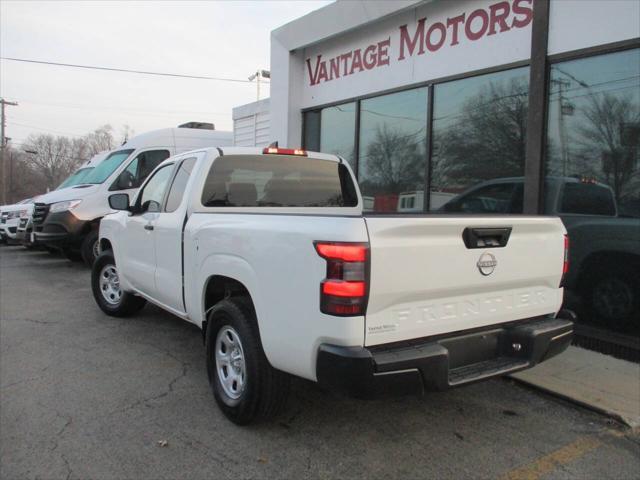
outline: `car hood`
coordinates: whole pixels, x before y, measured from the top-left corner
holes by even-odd
[[[85,198],[95,193],[99,190],[100,186],[99,184],[93,184],[89,185],[79,185],[56,190],[40,196],[36,198],[37,203],[43,203],[50,204],[65,201]]]
[[[29,211],[32,209],[33,205],[32,203],[28,203],[24,204],[15,204],[2,206],[0,210],[1,212],[5,212],[20,211],[25,210]]]

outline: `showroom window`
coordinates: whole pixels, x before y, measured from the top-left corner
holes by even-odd
[[[316,110],[312,111],[304,112],[304,121],[303,148],[310,151],[320,151],[320,110]]]
[[[570,294],[567,298],[575,300],[569,307],[577,311],[580,321],[629,334],[640,335],[640,309],[638,299],[638,246],[640,242],[640,48],[551,64],[550,71],[547,119],[545,213],[560,215],[570,238],[570,269],[566,287]]]
[[[356,102],[349,103],[325,108],[321,110],[320,131],[321,131],[320,142],[320,152],[334,154],[340,156],[349,162],[350,166],[355,169],[355,139],[356,117]]]
[[[438,212],[461,211],[468,213],[487,213],[493,210],[497,213],[522,213],[522,198],[506,198],[508,188],[503,179],[513,177],[514,183],[522,182],[524,173],[529,76],[529,67],[515,69],[458,80],[434,86],[433,133],[429,210]],[[522,193],[514,190],[513,195]]]
[[[546,159],[546,174],[554,180],[576,178],[586,182],[594,182],[612,191],[620,215],[640,218],[640,49],[626,51],[558,63],[551,66],[549,89]],[[589,202],[589,198],[583,197],[585,202]]]
[[[380,212],[421,212],[424,208],[424,198],[427,138],[427,99],[428,91],[425,87],[367,99],[361,101],[360,116],[358,179],[363,198],[365,210]]]

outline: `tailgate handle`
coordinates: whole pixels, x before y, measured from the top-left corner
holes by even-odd
[[[468,227],[464,229],[462,236],[465,245],[468,249],[481,248],[494,248],[503,247],[507,245],[512,229],[511,227],[495,228],[472,228]]]

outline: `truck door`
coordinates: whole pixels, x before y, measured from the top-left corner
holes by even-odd
[[[183,230],[187,219],[186,214],[187,207],[184,195],[192,171],[200,154],[196,154],[181,161],[176,168],[166,200],[165,206],[155,222],[154,236],[156,255],[156,265],[155,274],[156,294],[154,298],[166,305],[181,312],[185,311],[183,296]]]
[[[155,298],[155,269],[156,257],[154,235],[154,230],[173,171],[173,163],[164,166],[155,172],[141,190],[136,202],[136,207],[140,210],[127,218],[127,226],[123,233],[126,237],[123,243],[125,250],[125,262],[123,269],[127,278],[135,288],[148,295]]]

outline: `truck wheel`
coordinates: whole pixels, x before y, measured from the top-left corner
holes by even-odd
[[[85,237],[81,245],[80,251],[82,258],[86,265],[90,268],[92,267],[99,254],[99,239],[98,230],[92,229]]]
[[[271,367],[263,351],[254,312],[248,299],[240,297],[220,301],[210,312],[206,337],[207,372],[216,402],[225,415],[235,424],[246,425],[260,419],[265,420],[278,414],[286,404],[290,380],[288,375]]]
[[[640,276],[630,267],[620,265],[615,269],[609,269],[603,272],[599,272],[598,278],[591,281],[587,287],[586,296],[587,306],[592,308],[594,312],[608,327],[622,330],[626,330],[632,327],[632,321],[640,321]]]
[[[108,315],[118,317],[124,317],[132,315],[145,306],[146,300],[130,293],[123,291],[120,287],[120,283],[118,273],[112,251],[108,249],[101,254],[93,265],[92,274],[92,290],[94,298],[101,310]]]

